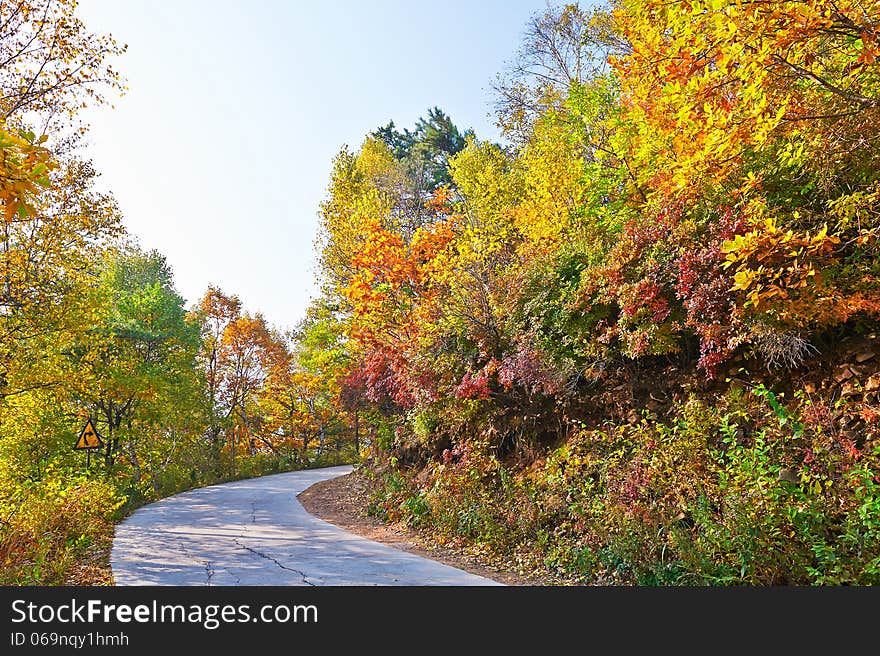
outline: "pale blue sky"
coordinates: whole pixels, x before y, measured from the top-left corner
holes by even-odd
[[[491,82],[515,53],[528,17],[546,8],[545,0],[453,0],[444,2],[243,0],[80,0],[80,15],[91,31],[110,32],[130,49],[117,63],[131,90],[111,108],[90,113],[89,153],[102,175],[102,185],[115,193],[129,229],[145,249],[158,248],[173,266],[178,289],[191,303],[212,283],[240,296],[249,311],[262,311],[270,322],[282,328],[292,327],[303,315],[313,289],[318,205],[325,195],[332,158],[345,143],[357,148],[366,133],[393,119],[399,127],[409,127],[432,106],[441,106],[461,128],[473,128],[482,138],[498,138],[491,114]]]

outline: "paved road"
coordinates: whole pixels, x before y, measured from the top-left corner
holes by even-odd
[[[317,482],[350,472],[350,467],[345,466],[280,474],[201,488],[170,497],[141,508],[116,527],[110,562],[117,585],[497,585],[494,581],[354,535],[307,513],[295,496]]]

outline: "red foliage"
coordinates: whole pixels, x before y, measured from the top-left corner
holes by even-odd
[[[731,208],[722,208],[719,213],[719,219],[704,242],[706,246],[696,250],[684,249],[676,262],[677,272],[675,290],[676,297],[681,301],[685,314],[685,325],[693,329],[700,339],[700,358],[698,365],[712,379],[717,373],[717,367],[731,355],[735,346],[731,339],[735,334],[736,303],[730,291],[731,283],[729,275],[720,266],[726,260],[721,248],[722,244],[737,234],[744,234],[747,223],[742,215]]]
[[[826,403],[816,402],[808,405],[801,410],[800,416],[805,425],[809,427],[829,429],[832,427],[832,416],[830,407]]]
[[[668,301],[663,295],[664,289],[660,284],[650,278],[645,278],[634,284],[630,289],[625,301],[621,306],[621,316],[628,319],[639,318],[655,323],[662,322],[668,318],[671,312]]]
[[[471,399],[491,399],[490,380],[496,373],[498,368],[498,361],[493,358],[481,369],[476,372],[467,371],[462,380],[455,390],[455,396],[458,398]]]
[[[498,381],[505,390],[509,392],[518,386],[524,389],[530,394],[538,393],[545,394],[552,394],[558,391],[556,383],[536,352],[524,345],[519,345],[514,353],[508,355],[503,358],[498,369]]]
[[[413,407],[415,401],[409,387],[401,373],[401,363],[397,357],[386,352],[377,350],[367,354],[364,359],[360,371],[355,373],[354,381],[362,377],[365,396],[370,401],[375,403],[392,402],[405,409]]]
[[[347,409],[355,409],[359,404],[361,399],[366,398],[366,376],[363,368],[359,367],[352,370],[342,381],[340,385],[340,401],[343,407]]]

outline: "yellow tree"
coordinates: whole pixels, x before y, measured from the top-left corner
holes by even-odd
[[[636,233],[649,235],[653,224],[665,223],[669,238],[666,249],[695,252],[728,231],[711,257],[716,296],[735,291],[735,307],[726,313],[725,326],[740,325],[730,343],[768,341],[759,335],[769,327],[781,342],[798,343],[799,330],[814,332],[849,321],[855,315],[879,316],[880,294],[875,264],[880,232],[880,151],[873,146],[880,137],[880,63],[877,58],[880,5],[877,1],[837,0],[756,2],[715,0],[664,2],[659,0],[620,0],[614,14],[617,28],[630,45],[628,53],[611,59],[620,81],[622,110],[633,134],[627,144],[639,187],[649,190]],[[657,267],[652,276],[620,288],[635,299],[646,286],[676,275]],[[720,224],[731,213],[741,218],[741,227],[731,232]]]
[[[276,453],[285,449],[293,449],[301,464],[309,464],[309,451],[313,439],[317,436],[318,458],[323,455],[327,428],[335,414],[323,393],[326,381],[318,375],[302,370],[289,356],[270,371],[260,397],[260,405],[263,421],[263,429],[260,438],[263,445]]]
[[[4,221],[0,235],[0,267],[2,274],[0,329],[0,361],[8,362],[11,352],[19,355],[15,369],[3,376],[7,386],[14,377],[18,382],[12,391],[54,384],[58,380],[39,353],[51,354],[58,350],[41,343],[53,335],[70,334],[82,327],[82,295],[71,294],[88,274],[89,265],[98,259],[95,246],[121,233],[113,199],[95,192],[92,185],[96,174],[90,164],[59,155],[59,150],[69,150],[70,143],[57,140],[51,157],[47,135],[37,137],[24,123],[42,121],[42,131],[50,131],[55,122],[69,123],[78,110],[92,102],[103,102],[106,90],[121,90],[121,80],[109,64],[109,58],[122,51],[111,38],[90,33],[75,15],[76,2],[69,0],[18,1],[0,3],[0,145],[3,161],[2,185]]]
[[[58,125],[68,125],[79,110],[90,103],[104,103],[107,90],[121,91],[124,83],[109,61],[126,50],[110,36],[90,33],[76,14],[77,0],[11,0],[0,4],[0,111],[5,118],[40,117],[43,133]]]
[[[352,260],[366,242],[362,227],[367,221],[382,220],[389,227],[397,196],[403,184],[402,174],[389,148],[378,139],[368,138],[356,154],[344,149],[335,157],[327,199],[321,205],[321,228],[318,246],[321,254],[321,271],[329,290],[335,293],[348,284],[353,272]]]
[[[233,471],[235,466],[236,446],[243,439],[249,440],[252,432],[259,428],[259,418],[250,412],[257,402],[257,395],[270,371],[283,357],[285,347],[280,337],[271,331],[262,315],[242,313],[239,297],[227,295],[211,286],[193,311],[193,318],[201,324],[201,347],[198,360],[205,380],[205,405],[209,450],[218,474],[222,471],[222,450],[225,437]]]
[[[746,159],[779,141],[790,147],[779,154],[781,164],[799,163],[819,167],[838,167],[843,159],[866,154],[862,145],[877,133],[880,108],[880,71],[877,60],[880,5],[877,1],[836,0],[755,2],[716,0],[665,2],[658,0],[621,0],[614,15],[619,30],[632,47],[627,55],[612,60],[620,76],[625,104],[637,133],[632,142],[642,175],[654,189],[687,197],[706,193],[717,184],[747,192],[758,181],[746,175]]]

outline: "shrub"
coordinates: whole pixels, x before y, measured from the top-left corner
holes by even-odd
[[[17,497],[4,499],[0,508],[3,522],[0,531],[0,583],[7,585],[33,584],[42,585],[63,583],[70,568],[84,550],[94,542],[111,534],[114,514],[124,502],[111,483],[104,480],[66,477],[60,475],[26,487],[19,487]]]

